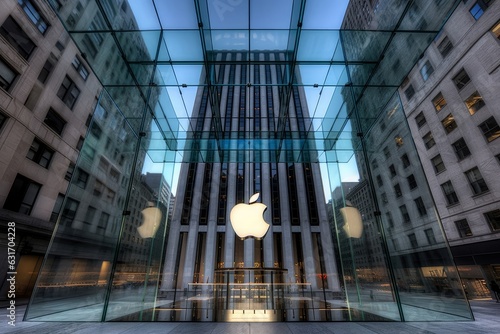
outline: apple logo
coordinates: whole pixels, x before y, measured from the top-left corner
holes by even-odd
[[[141,238],[153,238],[160,225],[161,220],[162,216],[162,213],[160,209],[156,207],[154,207],[154,203],[148,201],[148,207],[141,211],[143,217],[143,221],[142,225],[137,228],[137,230]]]
[[[343,219],[345,224],[344,224],[343,228],[348,238],[360,238],[362,234],[363,230],[363,226],[362,219],[361,215],[358,209],[354,207],[347,206],[340,209]]]
[[[257,193],[250,197],[249,204],[240,203],[234,206],[230,213],[230,218],[231,224],[236,234],[242,239],[249,237],[253,237],[257,239],[260,239],[264,237],[268,230],[270,225],[264,220],[263,215],[264,212],[267,208],[267,206],[261,203],[254,203],[259,197],[260,193]]]

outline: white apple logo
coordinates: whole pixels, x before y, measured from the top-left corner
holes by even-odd
[[[345,223],[343,228],[349,238],[360,238],[362,234],[363,230],[363,226],[361,214],[357,208],[346,206],[348,207],[341,208],[340,211],[342,215],[343,219]]]
[[[234,206],[230,213],[230,220],[235,233],[241,238],[253,237],[257,239],[260,239],[264,237],[268,230],[270,225],[263,219],[263,214],[267,207],[267,206],[261,203],[255,203],[260,194],[256,192],[250,199],[248,204],[241,203]]]
[[[158,208],[153,206],[155,203],[148,202],[149,207],[148,207],[141,211],[143,218],[143,224],[137,228],[137,230],[141,238],[153,238],[160,225],[162,214],[161,210]]]

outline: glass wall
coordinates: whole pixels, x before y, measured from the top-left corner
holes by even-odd
[[[252,29],[243,31],[239,23],[213,10],[214,1],[195,1],[189,5],[170,7],[191,20],[170,28],[171,21],[150,13],[152,27],[146,30],[134,12],[134,1],[88,1],[85,6],[64,4],[56,11],[104,86],[76,167],[25,318],[38,321],[244,321],[394,321],[471,319],[471,315],[396,92],[397,86],[433,37],[453,3],[442,4],[438,15],[434,4],[423,9],[409,2],[406,8],[397,1],[383,1],[378,19],[386,25],[383,31],[318,29],[307,13],[316,5],[298,1],[285,8],[288,18],[264,34],[259,22],[246,22]],[[253,222],[264,220],[267,233],[258,236],[236,235],[239,223],[230,218],[233,207],[264,208],[268,209],[258,213]],[[266,12],[249,1],[240,1],[230,10],[244,18]],[[425,14],[434,13],[432,24],[416,27]],[[258,317],[227,316],[253,313]]]

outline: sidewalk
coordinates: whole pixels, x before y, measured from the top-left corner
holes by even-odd
[[[162,322],[148,323],[126,322],[97,323],[73,322],[21,322],[26,306],[19,306],[16,310],[16,327],[8,326],[7,310],[2,307],[0,314],[0,333],[66,334],[125,333],[139,333],[143,334],[154,333],[185,334],[189,333],[206,334],[210,333],[217,334],[257,334],[274,333],[278,334],[341,333],[364,334],[390,334],[394,333],[401,334],[459,334],[463,333],[486,334],[500,333],[500,303],[490,300],[476,300],[470,302],[476,321],[444,322],[316,322],[301,323],[297,322],[277,323],[217,323],[185,322]]]

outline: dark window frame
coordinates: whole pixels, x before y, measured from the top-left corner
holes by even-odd
[[[451,180],[449,180],[440,185],[444,196],[446,199],[448,207],[459,203],[459,200],[452,183]]]
[[[49,168],[52,159],[56,151],[50,147],[37,138],[34,139],[26,156],[28,159],[47,169]]]
[[[4,89],[5,91],[9,92],[16,80],[19,75],[19,73],[7,62],[1,57],[0,58],[0,88]]]
[[[454,221],[456,229],[459,234],[460,237],[463,238],[473,236],[470,226],[467,220],[468,219],[459,219],[461,220]]]
[[[478,125],[478,126],[482,132],[488,142],[490,142],[500,137],[500,127],[498,123],[495,118],[491,116],[483,122]]]
[[[464,88],[471,80],[466,71],[462,68],[452,79],[457,89],[460,90]]]
[[[484,100],[477,90],[475,92],[470,95],[464,102],[466,106],[469,111],[470,115],[473,115],[483,107],[485,106],[485,104]]]
[[[471,153],[466,143],[464,138],[463,137],[451,144],[453,148],[458,160],[460,161],[471,155]]]
[[[70,77],[66,75],[61,84],[58,90],[57,95],[65,104],[67,106],[71,109],[73,108],[79,96],[80,92],[80,90]]]
[[[31,0],[18,0],[18,3],[30,20],[35,26],[39,32],[43,35],[45,35],[47,31],[50,26],[49,24],[41,14],[37,6],[33,4]]]
[[[36,45],[22,29],[21,27],[12,16],[8,16],[4,23],[0,27],[0,33],[17,52],[27,61],[33,53],[36,48]]]
[[[67,123],[62,116],[59,115],[53,108],[49,108],[44,120],[44,124],[46,125],[56,133],[61,136]]]
[[[28,178],[21,174],[17,174],[5,201],[3,208],[8,210],[25,214],[30,215],[35,204],[38,196],[40,192],[42,185]]]
[[[432,100],[432,103],[435,109],[436,113],[440,112],[441,110],[447,106],[447,102],[442,93],[440,92],[437,94],[436,94]]]
[[[480,171],[477,167],[474,167],[465,172],[464,173],[468,181],[474,195],[480,195],[489,191],[489,189]]]

